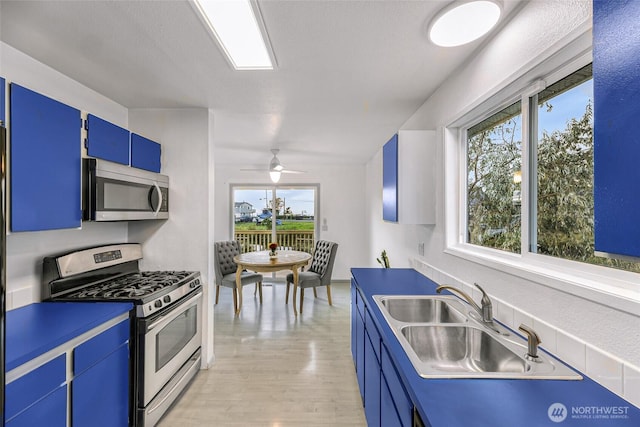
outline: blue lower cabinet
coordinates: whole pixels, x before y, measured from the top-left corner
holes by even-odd
[[[389,396],[391,400],[391,406],[395,407],[394,412],[396,412],[402,426],[411,427],[413,424],[413,404],[408,395],[391,360],[386,347],[382,344],[381,359],[381,368],[385,384],[388,388]],[[386,414],[382,413],[380,417],[384,420]],[[387,415],[393,418],[392,414]],[[382,387],[383,391],[384,396],[384,387]]]
[[[47,396],[60,387],[66,380],[66,355],[63,354],[50,361],[19,378],[7,384],[5,390],[5,419],[10,420],[40,400]]]
[[[74,378],[72,385],[72,418],[74,427],[127,427],[129,418],[129,346],[125,344],[101,361]]]
[[[381,426],[386,427],[403,427],[403,424],[399,417],[394,404],[393,396],[388,386],[385,376],[383,374],[381,379],[380,416]],[[411,427],[410,423],[407,427]]]
[[[356,326],[357,311],[356,302],[356,291],[355,284],[351,283],[351,326],[351,350],[352,356],[354,363],[357,367],[357,342],[356,335],[357,337]]]
[[[368,427],[380,427],[380,380],[381,378],[379,362],[376,356],[376,352],[368,334],[366,334],[364,351],[365,377],[364,381],[365,385],[364,396],[365,414]]]
[[[32,427],[36,426],[59,427],[65,427],[67,424],[67,386],[63,385],[19,414],[13,418],[10,419],[4,424],[9,427]]]
[[[364,402],[365,382],[365,334],[364,321],[360,315],[356,312],[356,373],[361,397]]]

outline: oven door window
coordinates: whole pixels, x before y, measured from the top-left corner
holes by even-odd
[[[156,372],[163,368],[171,360],[190,342],[197,332],[197,306],[194,306],[179,315],[158,332],[156,336]]]

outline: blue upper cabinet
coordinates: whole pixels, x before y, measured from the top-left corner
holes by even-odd
[[[153,141],[134,133],[131,133],[131,166],[159,173],[161,169],[161,145]]]
[[[383,193],[382,197],[383,205],[383,220],[394,222],[398,222],[398,135],[396,134],[383,146]]]
[[[388,141],[383,148],[383,220],[403,224],[435,224],[435,178],[436,136],[435,131],[421,130],[401,130]]]
[[[86,148],[89,156],[103,159],[122,164],[129,165],[130,143],[130,132],[126,129],[115,125],[96,116],[89,114],[86,121],[87,135]]]
[[[0,126],[6,126],[5,109],[6,102],[5,93],[5,79],[1,77],[0,78]]]
[[[640,157],[640,141],[636,127],[637,119],[640,114],[640,79],[638,73],[640,62],[638,43],[640,32],[637,22],[640,12],[640,1],[602,1],[598,0],[593,3],[594,26],[593,65],[594,87],[594,191],[595,251],[634,257],[640,257],[640,199],[637,188],[640,183],[640,169],[637,164]]]
[[[10,145],[11,231],[30,231],[69,228],[77,228],[81,226],[81,116],[79,110],[13,83],[10,87]]]

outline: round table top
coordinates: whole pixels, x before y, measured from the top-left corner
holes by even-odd
[[[311,255],[307,252],[288,250],[277,251],[277,257],[273,259],[270,258],[269,251],[260,251],[243,253],[234,257],[234,263],[246,266],[288,266],[305,263],[311,259]]]

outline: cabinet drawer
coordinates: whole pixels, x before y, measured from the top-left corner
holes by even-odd
[[[67,386],[64,385],[17,416],[5,422],[7,427],[33,427],[37,426],[58,427],[65,427],[67,424]]]
[[[365,322],[365,328],[371,340],[372,344],[378,363],[380,363],[381,357],[380,353],[381,339],[378,331],[368,310],[365,310],[366,315]]]
[[[110,354],[123,344],[129,340],[130,334],[129,320],[127,319],[114,326],[75,348],[73,354],[74,354],[73,367],[75,376],[79,374]]]
[[[412,415],[413,405],[402,384],[385,346],[383,344],[382,349],[382,355],[381,368],[397,410],[399,416],[403,426],[412,426]]]
[[[9,420],[34,403],[65,383],[66,379],[66,355],[64,354],[54,359],[42,366],[6,385],[5,419]]]
[[[356,287],[356,304],[358,312],[362,319],[364,320],[365,316],[365,305],[364,300],[358,289]]]

